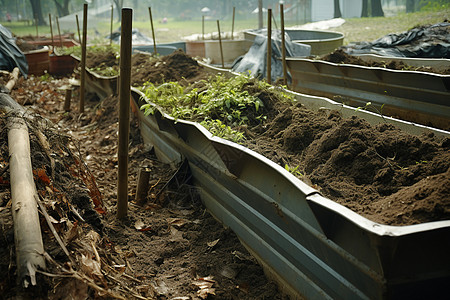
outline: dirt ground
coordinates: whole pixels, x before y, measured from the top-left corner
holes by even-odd
[[[45,250],[55,260],[47,262],[49,276],[42,275],[39,288],[23,292],[17,287],[9,183],[6,115],[1,114],[0,171],[0,189],[1,237],[0,241],[1,259],[0,293],[3,299],[13,299],[17,296],[36,299],[96,299],[100,298],[113,299],[236,299],[290,299],[280,292],[276,284],[265,276],[262,268],[240,243],[235,234],[220,224],[206,211],[190,181],[189,173],[184,164],[174,170],[158,161],[150,149],[143,149],[135,119],[130,124],[129,206],[128,217],[124,222],[116,221],[117,151],[116,141],[118,128],[117,97],[109,97],[100,102],[88,100],[84,116],[76,113],[77,103],[72,103],[72,112],[63,112],[64,90],[57,89],[68,84],[67,78],[42,81],[38,78],[32,77],[27,80],[20,79],[11,96],[22,103],[27,103],[26,108],[52,121],[56,125],[40,124],[30,121],[32,164],[39,194],[53,220],[54,225],[68,248],[73,263],[68,260],[43,220],[42,222]],[[139,206],[134,203],[137,172],[144,166],[151,170],[150,187],[145,205]],[[37,141],[34,132],[38,129],[43,131],[51,144],[51,156],[47,155]],[[49,157],[54,159],[56,167],[52,171]],[[78,94],[75,90],[73,97],[77,100]]]

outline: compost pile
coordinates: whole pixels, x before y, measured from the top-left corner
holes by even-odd
[[[68,251],[67,256],[42,216],[41,221],[45,250],[52,259],[47,261],[47,275],[38,274],[38,287],[22,292],[16,282],[16,267],[9,181],[6,114],[0,113],[0,220],[2,224],[0,241],[1,261],[0,292],[5,300],[19,296],[27,299],[61,299],[69,296],[75,299],[173,299],[203,299],[207,298],[228,299],[287,299],[278,290],[276,284],[266,278],[262,269],[241,244],[235,234],[218,223],[205,209],[198,197],[196,190],[190,183],[190,176],[185,164],[173,168],[157,161],[152,151],[142,146],[136,121],[132,119],[130,125],[129,198],[130,202],[127,221],[116,221],[116,215],[118,100],[113,95],[99,102],[89,98],[86,103],[85,114],[81,115],[76,112],[77,103],[72,104],[72,112],[63,112],[65,90],[70,84],[68,78],[32,77],[26,80],[20,78],[10,96],[25,105],[31,116],[25,117],[30,133],[33,170],[38,192],[53,225]],[[147,202],[140,206],[133,203],[138,172],[143,166],[151,171]],[[42,132],[50,144],[50,154],[44,150],[36,137],[36,132]],[[74,92],[74,98],[78,99],[78,92]]]

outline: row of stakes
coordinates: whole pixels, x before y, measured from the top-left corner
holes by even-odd
[[[127,88],[119,88],[119,126],[118,149],[118,167],[117,218],[121,220],[127,218],[128,204],[128,171],[129,117],[131,91],[130,87],[131,73],[132,33],[132,8],[122,8],[121,14],[120,70],[119,83],[119,87],[129,87]],[[85,93],[86,54],[87,18],[88,4],[85,3],[83,9],[83,33],[81,38],[79,25],[78,14],[76,18],[79,39],[81,42],[81,66],[79,113],[84,113]],[[136,195],[136,202],[142,203],[148,184],[149,172],[148,168],[143,167],[138,176],[138,185]],[[268,31],[267,64],[267,82],[271,84],[271,59],[272,47],[271,43],[272,19],[272,10],[268,8],[267,33]],[[281,24],[281,38],[283,70],[283,84],[287,84],[286,54],[285,43],[283,4],[280,4]],[[65,111],[70,111],[71,89],[66,89],[64,108]],[[157,54],[151,7],[148,7],[152,32],[154,54]],[[222,59],[222,67],[224,67],[221,33],[219,20],[217,20],[220,50]],[[58,18],[56,18],[61,48],[63,44],[60,30]],[[235,9],[233,6],[233,15],[231,36],[233,40]],[[53,33],[51,20],[51,16],[49,13],[49,19],[52,41],[54,47]],[[112,35],[113,21],[113,8],[111,5],[111,22],[110,31]],[[204,40],[204,16],[202,19],[202,36]]]

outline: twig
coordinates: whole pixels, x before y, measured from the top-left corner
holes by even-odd
[[[41,211],[45,218],[50,229],[58,243],[64,252],[71,262],[73,265],[74,263],[74,262],[69,253],[63,242],[57,232],[53,225],[46,209],[39,197],[40,196],[35,195],[36,202],[37,202],[41,210]]]

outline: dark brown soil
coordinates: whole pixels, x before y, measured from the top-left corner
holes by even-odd
[[[420,137],[407,134],[390,124],[372,126],[364,120],[358,118],[344,119],[336,112],[314,112],[305,108],[300,104],[295,105],[277,100],[277,95],[270,91],[260,89],[251,82],[244,88],[262,100],[267,118],[264,124],[242,128],[248,139],[244,145],[283,166],[287,165],[291,168],[297,167],[302,174],[300,178],[316,188],[325,196],[376,222],[392,225],[406,225],[450,219],[450,197],[448,181],[448,171],[450,164],[450,139],[438,140],[432,134]],[[161,58],[165,63],[152,62],[153,68],[147,70],[148,74],[175,73],[186,65],[185,60],[192,60],[181,53]],[[204,69],[197,65],[197,71],[188,71],[197,77]],[[177,67],[176,61],[183,61],[183,66]],[[429,184],[427,188],[423,187],[424,183]]]
[[[190,175],[184,164],[175,169],[157,161],[151,150],[143,147],[135,120],[130,121],[129,204],[128,218],[122,222],[116,220],[116,214],[118,102],[116,97],[108,97],[99,103],[88,99],[83,116],[75,112],[65,113],[62,108],[65,93],[57,88],[68,84],[67,79],[43,82],[33,76],[26,80],[21,79],[11,95],[16,99],[26,90],[30,92],[28,101],[39,114],[45,116],[64,130],[48,126],[43,130],[51,143],[52,154],[57,166],[54,176],[49,167],[49,158],[36,141],[33,132],[34,125],[30,123],[32,142],[32,161],[39,193],[43,195],[49,213],[56,221],[65,220],[56,224],[58,232],[63,238],[74,235],[67,246],[75,263],[71,267],[73,271],[64,273],[87,277],[86,281],[62,277],[62,268],[67,267],[67,259],[43,220],[42,224],[45,249],[56,262],[47,262],[48,271],[56,277],[41,276],[40,289],[21,292],[15,281],[15,265],[14,243],[10,205],[8,158],[5,115],[0,115],[0,170],[6,170],[0,176],[0,211],[1,215],[0,264],[0,292],[5,300],[20,295],[26,299],[60,299],[64,296],[87,299],[111,299],[121,296],[127,299],[135,299],[139,296],[151,299],[171,299],[175,297],[182,299],[203,299],[198,284],[209,283],[212,289],[202,289],[208,299],[289,299],[278,290],[275,283],[267,279],[262,269],[241,244],[234,233],[220,225],[205,209],[200,201],[195,188],[190,183]],[[147,197],[147,203],[142,207],[134,204],[137,173],[143,165],[151,170],[150,187]],[[95,261],[94,248],[98,252],[101,262],[101,273],[96,273],[89,263]],[[84,218],[83,222],[68,207],[72,207]],[[110,289],[112,294],[105,293],[101,288]],[[93,184],[92,177],[96,181],[99,193]],[[97,211],[93,210],[93,202],[98,204]],[[96,285],[88,288],[89,279]],[[99,233],[99,239],[90,238],[96,236],[92,232]]]
[[[431,67],[426,66],[420,67],[416,67],[410,66],[402,62],[393,60],[386,60],[385,62],[367,61],[361,59],[356,56],[350,55],[341,49],[338,49],[331,53],[324,56],[319,59],[325,61],[326,61],[338,64],[348,64],[359,65],[369,67],[377,67],[390,69],[395,70],[402,70],[417,71],[433,73],[444,75],[450,75],[450,69],[442,70],[437,70]]]

